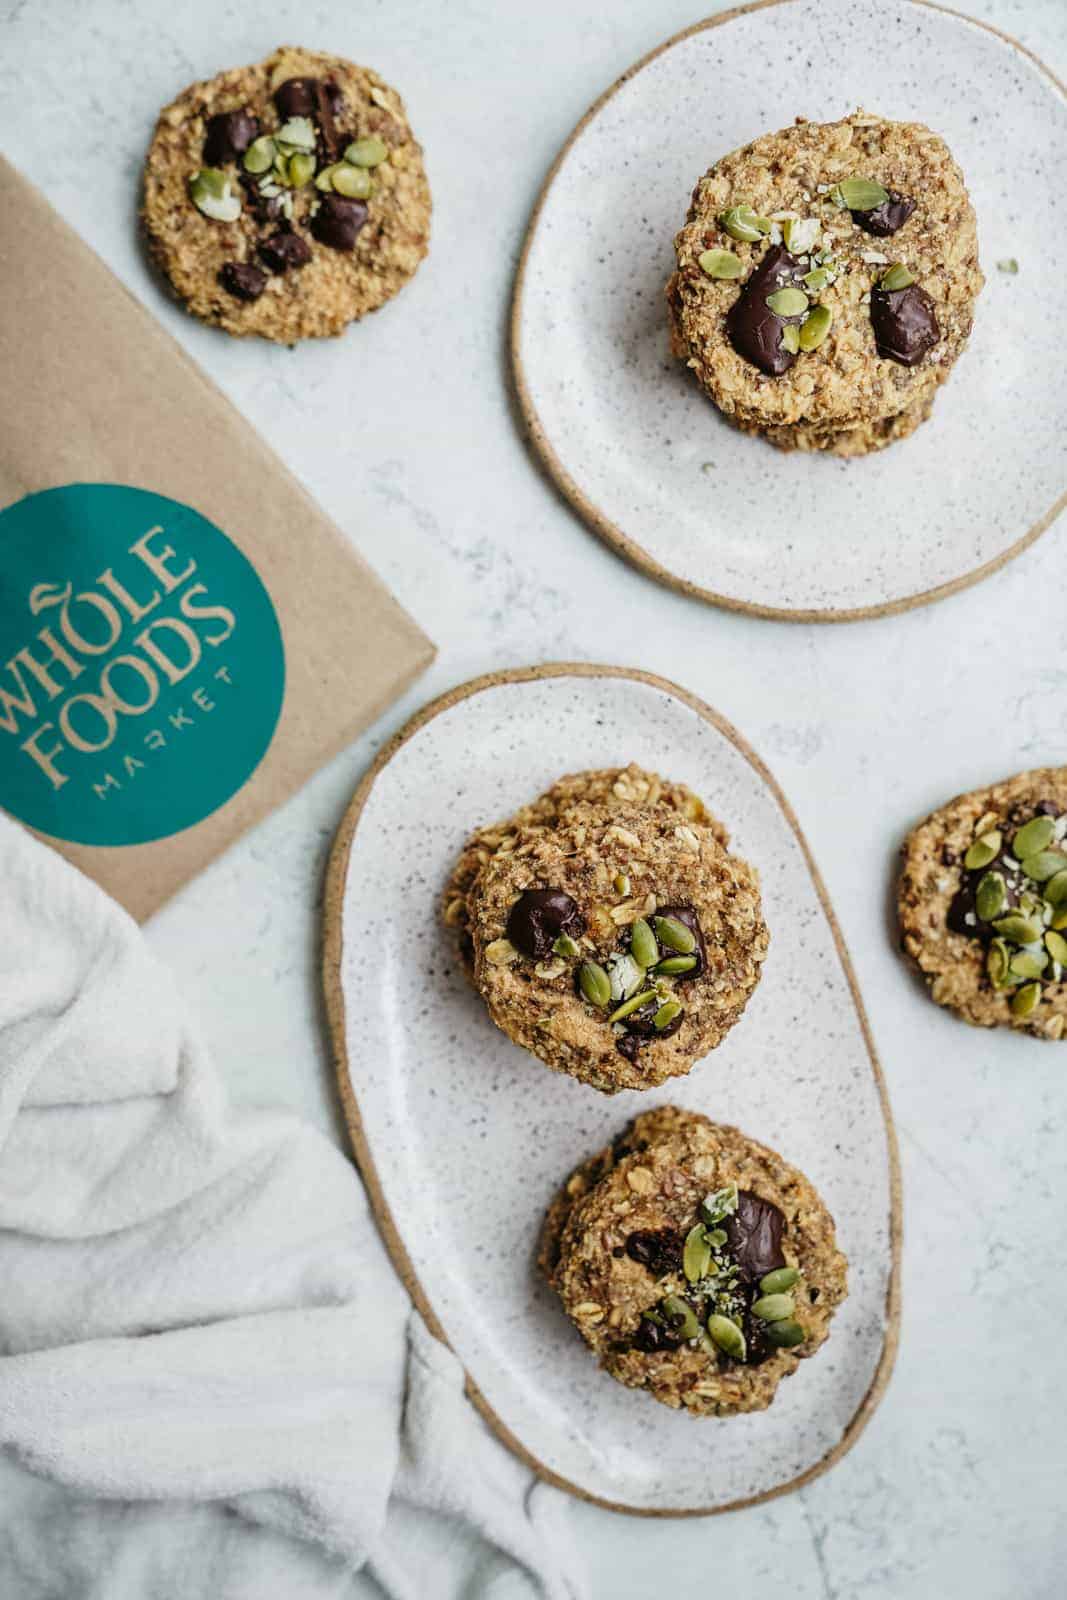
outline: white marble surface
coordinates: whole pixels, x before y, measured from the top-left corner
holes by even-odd
[[[713,611],[638,578],[577,522],[530,461],[514,426],[503,354],[509,288],[529,208],[556,149],[591,99],[645,50],[701,14],[694,0],[633,0],[607,8],[579,0],[544,0],[536,9],[486,0],[333,0],[294,9],[214,0],[137,4],[132,0],[0,0],[0,144],[263,432],[439,643],[438,664],[387,718],[153,921],[151,941],[178,972],[239,1098],[284,1102],[337,1131],[316,978],[318,906],[324,853],[350,792],[376,745],[430,694],[493,666],[560,657],[615,660],[663,671],[710,700],[744,731],[786,787],[827,880],[858,970],[893,1095],[905,1172],[904,1338],[896,1376],[880,1412],[847,1460],[800,1494],[714,1522],[643,1522],[576,1505],[597,1595],[623,1600],[669,1588],[676,1600],[784,1584],[795,1600],[914,1600],[965,1592],[971,1600],[1062,1596],[1067,1537],[1062,1509],[1064,1447],[1058,1342],[1067,1310],[1062,1287],[1039,1285],[1059,1251],[1067,1184],[1060,1129],[1065,1057],[1051,1045],[972,1032],[934,1009],[904,974],[891,944],[887,900],[895,844],[913,819],[951,793],[1024,766],[1065,759],[1067,673],[1059,661],[1067,520],[989,582],[937,606],[897,618],[834,628],[764,623]],[[399,302],[340,342],[295,352],[235,344],[195,325],[162,298],[138,256],[132,228],[138,168],[157,107],[188,80],[260,55],[287,36],[367,60],[401,87],[426,150],[437,206],[432,256]],[[971,0],[971,6],[1067,74],[1067,10],[1061,0]],[[1011,117],[1011,106],[979,104],[976,116]]]

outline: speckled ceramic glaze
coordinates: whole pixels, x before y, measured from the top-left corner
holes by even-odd
[[[1061,209],[1067,99],[1051,75],[1021,49],[979,24],[909,0],[790,0],[741,13],[684,35],[646,61],[593,111],[562,156],[532,227],[515,301],[514,353],[521,400],[534,437],[552,473],[588,521],[652,574],[726,605],[794,616],[836,617],[903,608],[973,581],[1037,536],[1063,501],[1067,478],[1061,426],[1067,410],[1067,365],[1047,313],[1062,295],[1061,252],[1050,246],[1049,221]],[[855,461],[779,451],[729,428],[669,349],[663,288],[674,263],[672,238],[684,220],[694,182],[716,158],[798,116],[832,121],[859,105],[894,119],[923,121],[944,137],[963,169],[976,210],[986,287],[978,301],[974,333],[926,423],[911,439]],[[1018,259],[1017,276],[997,271],[1004,258]]]
[[[874,1059],[804,848],[779,795],[732,734],[664,684],[627,676],[586,676],[567,668],[558,675],[484,686],[431,715],[386,761],[343,830],[336,855],[326,976],[353,1134],[385,1231],[410,1285],[455,1347],[494,1423],[542,1468],[581,1492],[634,1510],[714,1510],[786,1487],[839,1451],[871,1408],[888,1371],[893,1332],[887,1323],[897,1222],[894,1158]],[[771,941],[764,976],[744,1016],[720,1048],[667,1090],[606,1097],[550,1071],[499,1033],[459,971],[449,939],[436,920],[438,895],[468,831],[514,811],[565,772],[632,761],[689,783],[729,826],[737,850],[760,868]],[[676,1414],[604,1377],[534,1269],[538,1230],[553,1190],[580,1160],[603,1146],[638,1110],[669,1101],[696,1109],[770,1144],[810,1176],[835,1216],[840,1243],[850,1259],[850,1292],[824,1348],[783,1385],[770,1412],[717,1422]]]

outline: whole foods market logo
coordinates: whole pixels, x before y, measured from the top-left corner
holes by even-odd
[[[215,525],[187,506],[143,490],[104,484],[76,484],[37,493],[0,512],[0,805],[24,822],[55,837],[84,844],[114,846],[150,842],[194,825],[229,800],[255,770],[270,744],[281,711],[285,674],[283,645],[276,613],[266,589],[248,560]]]

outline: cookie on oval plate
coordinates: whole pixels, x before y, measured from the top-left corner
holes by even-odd
[[[254,334],[289,345],[308,337],[335,335],[394,296],[412,276],[428,250],[431,198],[422,158],[399,95],[371,70],[329,54],[284,47],[256,65],[229,70],[186,89],[160,115],[145,163],[142,219],[151,254],[191,313],[236,335]]]
[[[847,1260],[836,1245],[833,1218],[807,1178],[766,1146],[694,1112],[668,1107],[639,1115],[614,1143],[578,1168],[551,1204],[541,1235],[539,1264],[571,1320],[610,1376],[673,1408],[698,1416],[724,1416],[766,1409],[782,1381],[825,1342],[834,1312],[847,1294]]]
[[[1067,767],[1032,770],[953,799],[918,824],[905,840],[898,898],[902,946],[924,977],[933,999],[975,1026],[1007,1026],[1045,1039],[1061,1039],[1067,1024]]]
[[[517,833],[512,848],[492,855],[466,896],[475,985],[497,1027],[547,1065],[607,1093],[648,1088],[682,1073],[721,1042],[740,1017],[758,981],[768,943],[756,872],[726,849],[715,827],[680,820],[675,809],[663,804],[647,809],[580,802],[568,806],[551,829],[536,824]]]

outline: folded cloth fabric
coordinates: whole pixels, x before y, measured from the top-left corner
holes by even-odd
[[[400,1600],[486,1594],[571,1600],[580,1593],[562,1499],[502,1450],[465,1399],[457,1360],[428,1334],[389,1267],[354,1169],[320,1134],[287,1114],[230,1108],[211,1060],[135,924],[91,882],[9,820],[0,816],[0,1444],[8,1461],[49,1482],[47,1520],[54,1531],[62,1506],[77,1506],[77,1543],[34,1537],[35,1511],[46,1503],[22,1484],[23,1523],[0,1527],[0,1595],[123,1594],[97,1582],[84,1561],[152,1562],[151,1550],[121,1550],[115,1502],[130,1510],[130,1537],[167,1543],[177,1527],[197,1523],[197,1538],[183,1540],[173,1590],[155,1579],[145,1593],[226,1596],[300,1566],[301,1582],[266,1588],[276,1594],[340,1594],[339,1580],[362,1569]],[[226,1562],[205,1518],[227,1521]]]

